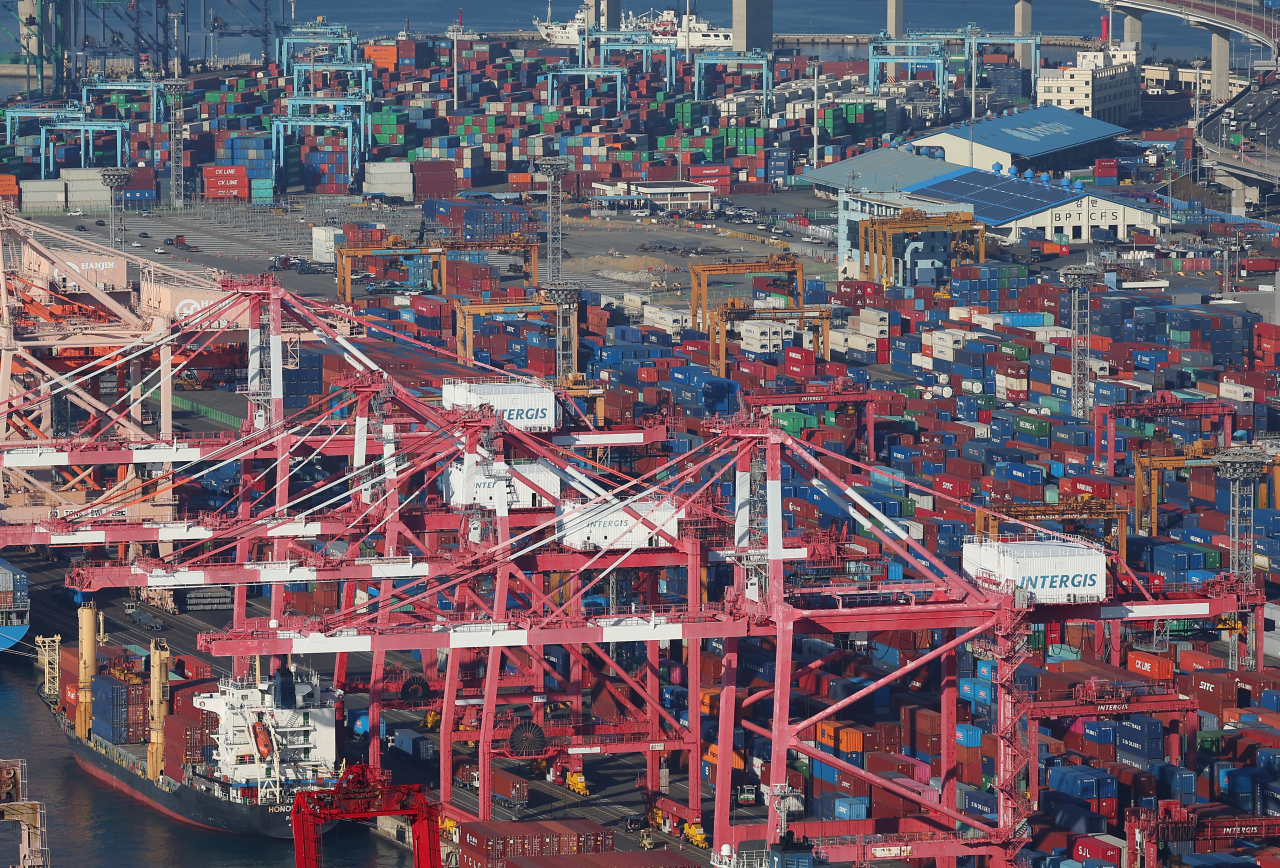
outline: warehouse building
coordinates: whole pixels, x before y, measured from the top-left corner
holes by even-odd
[[[1126,132],[1125,128],[1054,105],[1035,108],[979,121],[975,124],[957,124],[937,133],[913,140],[917,147],[941,147],[945,160],[966,166],[987,168],[997,163],[1004,167],[1012,166],[1021,171],[1053,171],[1080,167],[1108,154],[1116,136]]]
[[[656,208],[673,210],[708,209],[712,207],[715,189],[711,186],[685,181],[639,181],[624,180],[613,182],[593,182],[594,196],[621,197],[646,200]]]
[[[904,149],[884,149],[841,162],[842,173],[858,178],[854,188],[839,192],[838,221],[838,260],[842,276],[858,277],[857,252],[858,222],[875,217],[896,217],[908,209],[929,214],[972,212],[974,219],[985,224],[989,235],[1009,240],[1017,239],[1022,228],[1042,230],[1047,236],[1064,235],[1072,244],[1091,241],[1095,229],[1108,230],[1123,240],[1133,231],[1154,233],[1167,223],[1167,215],[1158,209],[1129,199],[1110,198],[1078,183],[1071,186],[1049,181],[1046,174],[1037,179],[1005,173],[977,170]],[[864,183],[864,179],[897,177],[900,182],[896,189],[887,189],[885,185]]]

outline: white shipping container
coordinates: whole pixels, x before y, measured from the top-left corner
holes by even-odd
[[[860,320],[858,328],[859,333],[865,336],[876,338],[888,338],[888,324],[871,323]]]
[[[955,361],[955,349],[945,344],[939,344],[935,342],[933,349],[933,358],[946,361]]]
[[[1069,388],[1073,385],[1071,373],[1055,371],[1051,371],[1051,385]]]
[[[848,337],[846,348],[852,350],[860,352],[878,352],[878,339],[860,335],[852,335]]]
[[[1234,383],[1222,382],[1219,387],[1219,396],[1225,399],[1241,402],[1255,402],[1255,388]]]
[[[64,181],[60,180],[25,180],[19,182],[20,191],[25,195],[29,192],[40,192],[44,193],[53,192],[65,193],[66,185]]]
[[[507,509],[520,508],[529,509],[544,506],[541,496],[516,476],[496,476],[492,463],[476,467],[474,483],[474,497],[473,504],[493,509],[499,492],[507,493]],[[458,508],[468,505],[463,462],[451,464],[444,474],[441,486],[442,493],[452,507]],[[545,492],[560,497],[562,480],[552,470],[540,464],[527,463],[510,466],[514,470]],[[514,484],[508,487],[508,478]]]
[[[326,244],[323,242],[313,242],[311,258],[312,261],[324,264],[336,264],[336,254],[332,243]]]
[[[923,370],[933,370],[933,359],[922,354],[918,353],[912,353],[911,358],[912,365]]]
[[[1106,593],[1106,557],[1103,551],[1075,543],[1063,541],[987,541],[967,542],[963,545],[962,564],[965,573],[980,583],[1006,593],[1021,589],[1030,595],[1034,604],[1102,601]]]
[[[48,204],[65,203],[66,199],[65,192],[22,191],[21,196],[22,205],[39,204]]]
[[[550,430],[558,427],[558,406],[552,389],[514,380],[471,380],[448,378],[443,381],[442,394],[442,405],[445,409],[462,408],[478,408],[484,405],[492,406],[494,410],[502,412],[505,421],[521,430],[534,431]]]
[[[659,529],[671,538],[678,538],[678,521],[684,517],[684,510],[677,511],[671,502],[639,501],[631,503],[628,508],[637,515],[643,517],[648,524],[638,522],[617,500],[588,506],[570,503],[557,506],[557,534],[566,547],[581,550],[591,549],[644,548],[665,547],[669,545],[654,529]]]
[[[870,323],[876,325],[882,325],[887,327],[889,324],[889,313],[871,308],[864,308],[860,311],[858,319],[860,323]]]
[[[84,182],[89,181],[97,184],[105,190],[101,182],[102,168],[62,168],[59,174],[61,180],[69,183],[76,182]]]
[[[739,331],[744,339],[749,338],[769,337],[781,339],[782,335],[781,326],[775,323],[759,322],[744,322],[739,325]],[[838,329],[832,332],[834,336]]]
[[[397,175],[412,176],[412,164],[405,162],[370,162],[365,164],[366,178],[372,175],[387,176],[393,176]]]

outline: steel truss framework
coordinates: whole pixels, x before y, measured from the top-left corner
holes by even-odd
[[[445,410],[422,401],[374,363],[346,334],[349,313],[293,295],[267,275],[218,281],[149,264],[139,287],[110,292],[68,273],[66,286],[38,271],[79,240],[5,215],[0,230],[5,277],[0,375],[7,410],[0,453],[1,545],[83,545],[89,559],[67,577],[76,589],[233,587],[235,609],[228,629],[199,638],[203,650],[232,658],[235,675],[249,675],[254,655],[271,656],[273,670],[290,654],[335,653],[337,685],[370,692],[370,731],[377,731],[383,707],[438,708],[443,758],[461,741],[478,744],[479,818],[489,818],[495,760],[536,758],[578,772],[593,755],[632,753],[644,756],[643,786],[653,807],[689,823],[704,822],[700,785],[681,800],[660,793],[663,765],[685,751],[695,775],[705,748],[703,719],[715,720],[716,743],[730,745],[736,725],[771,740],[771,764],[780,770],[793,750],[921,806],[921,814],[887,820],[788,823],[832,861],[865,861],[893,846],[913,859],[985,854],[1004,867],[1026,839],[1029,746],[1023,719],[1032,712],[1012,681],[1033,623],[1107,621],[1115,638],[1121,621],[1213,617],[1262,604],[1251,582],[1225,579],[1178,598],[1114,596],[1103,603],[1035,607],[957,575],[854,487],[873,467],[787,435],[759,414],[712,420],[702,446],[669,461],[653,452],[665,430],[576,426],[549,432],[523,431],[490,410]],[[936,659],[942,663],[943,732],[955,726],[956,647],[976,641],[1000,662],[995,682],[999,713],[999,819],[993,825],[953,810],[957,768],[954,741],[943,739],[944,794],[939,805],[805,744],[804,731]],[[839,652],[805,664],[792,659],[793,638],[810,633],[942,629],[945,639],[926,654],[819,713],[750,719],[757,702],[789,710],[793,679],[831,663]],[[171,430],[169,383],[194,361],[229,357],[244,346],[251,414],[240,430],[219,435],[177,435]],[[827,492],[880,547],[913,567],[905,580],[850,569],[869,558],[867,537],[786,528],[782,494],[784,466],[795,480]],[[687,657],[688,672],[702,674],[703,639],[723,641],[715,716],[691,701],[687,726],[659,702],[660,645]],[[285,413],[285,373],[302,341],[319,341],[345,355],[350,373],[303,411]],[[314,617],[287,611],[284,593],[272,593],[269,618],[248,617],[245,600],[252,584],[341,581],[339,610]],[[777,804],[767,823],[730,824],[732,762],[714,769],[713,846],[778,837]],[[178,487],[228,465],[240,469],[239,490],[221,510],[180,513]],[[741,688],[737,674],[746,643],[776,642],[774,686]],[[152,290],[160,284],[209,293],[207,306],[183,319],[165,313]],[[633,603],[602,609],[585,598],[617,582],[630,586]],[[666,568],[687,570],[687,597],[677,601],[658,592]],[[430,664],[420,673],[385,665],[387,652],[418,650]],[[159,432],[141,424],[142,397],[158,387],[161,403]],[[623,530],[622,541],[600,547],[580,540],[603,521]],[[347,677],[348,655],[373,655],[368,685]],[[470,816],[452,803],[452,774],[441,773],[442,811],[457,818]],[[563,646],[570,660],[562,672],[545,659],[548,645]],[[319,464],[319,481],[302,482],[299,467]],[[932,491],[947,510],[974,509]],[[60,401],[77,407],[58,423]]]

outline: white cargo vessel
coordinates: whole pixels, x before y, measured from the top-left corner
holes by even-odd
[[[732,48],[732,30],[715,27],[708,21],[692,13],[679,14],[675,9],[667,9],[658,14],[652,10],[640,15],[629,13],[622,16],[619,27],[620,31],[647,31],[653,34],[655,44],[674,45],[681,49]],[[534,19],[534,26],[546,41],[555,46],[578,46],[580,38],[588,26],[591,5],[585,3],[572,18],[562,23],[552,21],[549,7],[546,21]]]

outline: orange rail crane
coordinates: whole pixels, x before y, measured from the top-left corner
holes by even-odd
[[[456,318],[455,330],[458,340],[460,355],[464,356],[468,364],[474,365],[474,318],[497,314],[522,313],[556,313],[558,306],[553,303],[536,300],[482,303],[468,303],[463,299],[451,299]],[[577,343],[575,330],[573,337],[573,349],[576,354]]]
[[[768,274],[776,273],[789,276],[794,284],[790,287],[792,307],[803,312],[804,266],[797,258],[789,254],[772,254],[767,256],[747,259],[741,258],[730,261],[693,263],[689,267],[691,282],[691,312],[694,328],[707,329],[710,319],[708,288],[708,278],[715,275]]]
[[[525,274],[528,285],[538,285],[538,255],[539,241],[535,236],[509,235],[490,240],[469,241],[458,239],[441,240],[422,245],[406,245],[400,236],[391,236],[387,241],[366,247],[354,247],[347,245],[336,248],[335,252],[339,302],[348,304],[352,303],[352,259],[365,256],[429,256],[432,260],[432,282],[440,295],[449,294],[447,270],[447,253],[455,251],[521,251],[525,258]]]
[[[1214,465],[1213,456],[1217,450],[1217,446],[1207,441],[1195,441],[1187,446],[1183,452],[1169,455],[1162,455],[1135,453],[1133,457],[1135,468],[1135,530],[1141,534],[1152,535],[1156,534],[1158,506],[1162,499],[1164,470],[1194,467],[1208,467]]]
[[[799,328],[805,328],[810,320],[816,320],[819,328],[815,335],[814,353],[826,361],[830,361],[830,343],[831,311],[827,309],[754,309],[746,307],[740,298],[728,298],[725,303],[711,312],[709,325],[710,367],[713,373],[721,377],[726,377],[727,365],[726,347],[730,324],[751,321],[787,321],[799,318]]]
[[[1130,418],[1154,421],[1165,418],[1198,418],[1213,421],[1221,420],[1223,428],[1220,446],[1227,447],[1232,441],[1235,409],[1229,402],[1218,400],[1194,401],[1183,401],[1167,391],[1158,391],[1147,401],[1106,405],[1095,405],[1093,413],[1094,425],[1094,452],[1093,461],[1095,469],[1107,475],[1113,475],[1118,454],[1116,447],[1116,418]],[[1105,432],[1107,447],[1107,462],[1102,464],[1102,445]]]
[[[897,217],[875,217],[859,222],[859,260],[862,279],[877,283],[898,282],[898,276],[893,273],[893,236],[929,231],[948,231],[961,236],[953,246],[953,253],[958,249],[968,253],[978,263],[985,262],[985,224],[975,220],[972,212],[950,212],[930,215],[916,209],[905,208]],[[952,256],[952,267],[961,264],[961,257]]]
[[[977,514],[976,533],[996,535],[1001,516],[1027,522],[1046,521],[1100,520],[1108,523],[1109,528],[1105,533],[1106,541],[1118,554],[1121,562],[1127,561],[1127,546],[1129,509],[1109,501],[1085,498],[1077,498],[1055,504],[1003,504],[999,507],[1001,515],[983,511]]]
[[[295,868],[319,868],[322,864],[320,843],[322,831],[326,825],[341,820],[363,820],[386,816],[411,816],[412,852],[412,868],[441,868],[441,858],[439,824],[439,806],[428,801],[420,786],[392,786],[387,783],[391,773],[376,770],[364,765],[356,765],[346,770],[333,789],[298,792],[290,812],[294,833]]]

